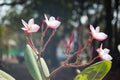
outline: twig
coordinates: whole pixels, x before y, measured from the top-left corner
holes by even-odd
[[[26,37],[26,40],[27,44],[31,45],[30,46],[38,56],[38,52],[35,47],[32,41],[32,35],[30,35],[31,37],[30,38],[26,36],[29,34],[25,33]]]
[[[48,28],[47,26],[43,32],[43,29],[41,34],[40,41],[40,53],[39,53],[40,55],[43,51],[43,39],[45,35],[47,30],[48,30]],[[43,26],[43,25],[42,24],[42,26]]]
[[[49,77],[47,77],[47,80],[51,78],[59,71],[64,68],[65,68],[65,65],[61,65],[61,66],[57,68],[52,72],[51,73]]]
[[[71,64],[73,63],[69,64],[68,63],[68,67],[70,67],[77,68],[89,65],[95,61],[93,60],[95,60],[100,57],[98,56],[94,58],[89,62],[84,64],[77,65],[79,64],[75,65],[77,64]]]
[[[72,58],[78,54],[80,54],[82,52],[89,46],[93,39],[91,36],[88,40],[87,44],[81,49],[73,53],[73,55],[69,57],[68,58],[66,61],[67,64]],[[77,59],[76,58],[76,60],[77,60]]]
[[[56,31],[56,30],[55,28],[52,32],[52,33],[46,42],[42,50],[43,52],[50,41],[51,39],[54,35]]]

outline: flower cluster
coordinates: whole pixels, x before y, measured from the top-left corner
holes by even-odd
[[[34,24],[34,19],[33,18],[29,20],[28,23],[28,25],[22,18],[22,24],[25,26],[21,28],[23,29],[21,30],[23,30],[28,33],[38,32],[37,31],[39,30],[40,26],[36,24]],[[59,27],[61,23],[60,21],[56,20],[55,19],[52,15],[49,19],[49,21],[46,15],[45,13],[44,17],[45,15],[45,20],[44,20],[47,25],[47,27],[55,29]]]
[[[108,37],[105,33],[101,32],[99,32],[100,28],[101,27],[96,27],[96,29],[94,29],[94,28],[91,24],[90,27],[91,32],[90,32],[94,40],[95,39],[99,41],[102,41],[106,39]],[[106,48],[104,49],[102,49],[102,44],[101,44],[100,48],[97,49],[97,53],[98,52],[101,59],[106,60],[112,60],[112,57],[108,54],[110,50]]]
[[[102,49],[102,43],[100,47],[100,49],[99,47],[96,51],[98,52],[98,56],[94,58],[92,58],[92,53],[90,56],[90,60],[84,64],[80,64],[81,57],[80,54],[81,53],[91,44],[93,40],[103,41],[103,40],[107,39],[108,35],[102,32],[100,32],[100,27],[96,27],[96,30],[91,24],[90,26],[90,33],[91,37],[88,40],[88,41],[84,47],[79,46],[81,47],[71,55],[69,55],[74,46],[73,47],[74,38],[74,34],[73,32],[69,39],[69,40],[65,42],[66,48],[65,52],[64,52],[66,55],[66,60],[65,60],[63,65],[59,67],[55,70],[48,76],[47,75],[47,80],[51,78],[55,73],[64,67],[64,68],[67,67],[67,68],[70,67],[78,68],[79,67],[88,65],[92,63],[95,59],[100,58],[103,60],[112,60],[112,57],[108,54],[110,51],[110,50],[106,48],[104,49]],[[38,50],[36,49],[32,40],[32,33],[37,32],[40,28],[40,26],[34,23],[34,19],[33,18],[28,21],[28,23],[27,23],[23,20],[22,19],[22,24],[25,26],[21,28],[23,29],[21,30],[24,30],[26,35],[26,40],[29,45],[37,55],[38,56],[38,60],[42,58],[41,56],[47,45],[48,44],[55,33],[57,28],[60,26],[61,22],[58,20],[54,18],[56,17],[51,16],[48,20],[46,13],[44,16],[45,18],[42,23],[41,29],[42,31],[41,30],[40,43],[40,51],[36,51]],[[48,38],[49,39],[43,42],[44,38],[46,34],[46,31],[50,28],[52,28],[52,32]],[[76,60],[74,62],[70,63],[70,60],[74,58],[75,56],[76,58]],[[47,25],[44,25],[45,24]],[[41,64],[41,61],[40,62]]]
[[[40,28],[40,26],[34,23],[34,19],[33,18],[29,20],[28,23],[28,25],[23,19],[22,21],[22,25],[23,23],[24,27],[22,27],[22,31],[23,30],[28,33],[30,33],[37,32]],[[105,40],[108,36],[104,33],[102,32],[98,32],[100,31],[100,27],[96,27],[96,29],[94,29],[94,28],[91,24],[90,27],[91,32],[90,33],[93,39],[100,41],[101,41]],[[44,17],[45,15],[45,20],[44,21],[47,25],[48,28],[51,28],[56,29],[60,26],[61,22],[55,19],[56,18],[52,16],[48,19],[45,13]],[[112,60],[112,57],[108,54],[110,50],[108,49],[102,49],[102,45],[101,43],[101,47],[97,49],[97,53],[98,52],[101,59],[106,60]],[[71,44],[74,38],[74,34],[72,34],[70,40],[66,42],[66,46],[70,48],[71,48]],[[69,50],[69,48],[67,53],[68,55]]]

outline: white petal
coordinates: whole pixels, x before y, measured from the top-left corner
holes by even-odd
[[[101,41],[106,39],[107,37],[108,36],[104,33],[100,32],[101,33],[96,33],[94,37],[95,39]]]
[[[44,15],[47,22],[48,20],[48,19],[45,13]]]
[[[108,54],[107,54],[103,56],[102,55],[102,59],[107,60],[112,60],[112,57]]]
[[[105,48],[104,51],[104,53],[108,54],[110,51],[109,49]]]
[[[28,24],[22,19],[22,24],[25,25],[23,26],[27,28]]]
[[[103,44],[101,42],[100,49],[102,49]]]
[[[34,24],[34,19],[33,18],[29,20],[28,25],[30,26]]]
[[[24,27],[20,28],[25,31],[28,30]]]
[[[52,15],[49,19],[49,21],[54,21],[55,19]]]
[[[61,23],[60,21],[54,20],[55,21],[50,21],[49,25],[47,25],[51,28],[54,28],[55,29],[59,27]]]
[[[100,27],[98,25],[95,30],[97,33],[100,31]]]
[[[30,31],[28,32],[37,32],[39,30],[40,26],[36,24],[34,24],[33,26],[32,24]]]

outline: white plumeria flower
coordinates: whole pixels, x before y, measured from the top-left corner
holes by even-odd
[[[40,26],[36,24],[34,24],[34,19],[33,18],[29,20],[28,23],[28,25],[22,18],[22,24],[25,26],[21,28],[23,29],[21,30],[27,31],[25,32],[30,33],[37,32],[39,30]]]
[[[61,22],[57,20],[52,16],[49,18],[49,21],[46,15],[45,13],[44,17],[45,15],[45,21],[48,27],[55,29],[59,27],[61,23]]]
[[[98,54],[99,52],[99,57],[103,60],[112,60],[112,57],[108,54],[110,51],[110,50],[106,48],[104,49],[102,49],[102,43],[100,47],[100,48],[97,49]]]
[[[101,41],[105,40],[108,36],[104,33],[102,32],[98,32],[100,31],[100,27],[96,27],[96,29],[94,29],[94,28],[91,24],[90,26],[91,34],[93,38],[94,39],[95,39],[99,41]]]

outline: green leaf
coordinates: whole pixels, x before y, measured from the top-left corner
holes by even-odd
[[[50,74],[49,70],[45,61],[44,58],[40,58],[41,62],[41,65],[44,73],[47,78]]]
[[[33,78],[35,80],[44,80],[42,77],[39,66],[37,60],[37,59],[35,55],[35,53],[29,45],[26,45],[26,50],[24,55],[25,57],[25,63],[28,70],[30,74]]]
[[[112,63],[112,62],[107,60],[105,61],[101,61],[92,65],[88,67],[76,76],[74,80],[102,80],[109,71],[111,69]]]
[[[0,80],[15,80],[12,76],[5,72],[1,70],[0,71]]]

